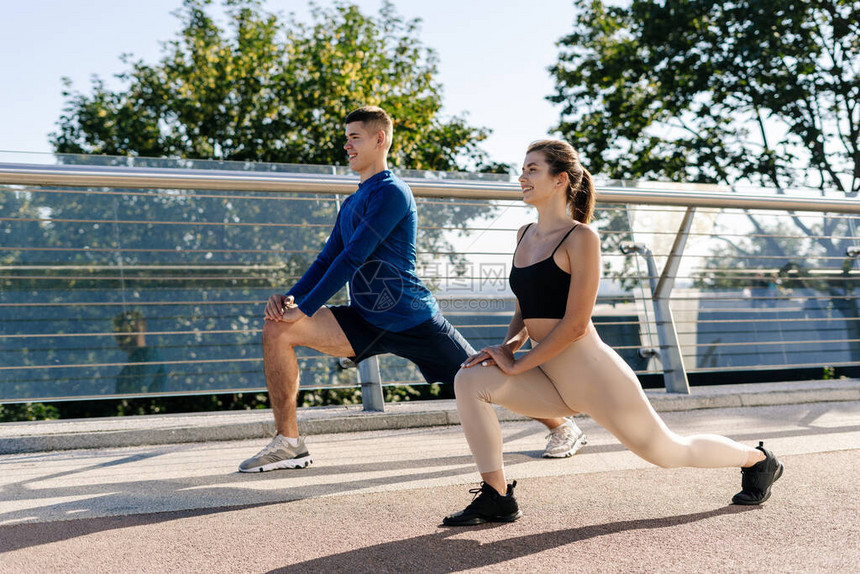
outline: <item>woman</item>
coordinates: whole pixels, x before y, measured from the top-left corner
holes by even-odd
[[[529,146],[520,180],[524,201],[538,209],[538,222],[520,228],[509,281],[518,303],[504,343],[484,349],[466,360],[455,378],[455,392],[462,426],[483,481],[469,507],[443,519],[446,525],[474,525],[489,521],[511,522],[522,516],[513,493],[517,482],[507,485],[502,464],[502,438],[493,403],[533,418],[566,417],[580,412],[586,413],[638,456],[661,467],[742,467],[742,490],[732,498],[735,504],[760,504],[769,498],[772,483],[782,475],[783,465],[761,443],[754,449],[718,435],[679,436],[670,431],[652,408],[631,368],[609,347],[601,341],[591,321],[601,270],[599,237],[587,224],[592,217],[595,195],[591,175],[580,165],[577,153],[565,142],[545,139]],[[514,354],[529,337],[533,343],[532,350],[515,359]]]

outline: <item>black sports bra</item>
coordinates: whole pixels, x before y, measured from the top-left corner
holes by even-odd
[[[518,299],[523,319],[540,318],[562,319],[565,313],[570,285],[571,275],[558,267],[553,258],[555,253],[571,232],[575,229],[578,225],[567,232],[549,257],[526,267],[518,267],[512,264],[509,282],[512,290]],[[530,223],[517,243],[518,247],[531,225]]]

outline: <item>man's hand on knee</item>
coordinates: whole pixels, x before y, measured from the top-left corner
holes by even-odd
[[[269,321],[284,322],[295,322],[307,316],[296,305],[292,296],[285,296],[281,294],[274,294],[269,299],[266,306],[264,318]]]
[[[294,306],[286,308],[283,314],[279,320],[280,322],[294,323],[300,321],[308,316],[302,312],[299,307],[294,305]]]

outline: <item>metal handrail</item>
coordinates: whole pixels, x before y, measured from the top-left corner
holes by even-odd
[[[639,357],[648,360],[649,368],[636,374],[662,370],[668,391],[689,392],[684,361],[709,356],[712,350],[744,348],[749,342],[700,342],[689,340],[700,331],[687,325],[728,322],[769,324],[798,322],[813,325],[830,318],[815,317],[719,319],[673,317],[669,304],[671,285],[675,280],[698,278],[697,271],[708,271],[722,278],[748,278],[766,271],[776,273],[779,269],[718,267],[702,268],[699,259],[710,255],[684,251],[685,237],[748,237],[793,238],[785,233],[711,233],[694,231],[690,224],[697,209],[699,214],[757,210],[768,211],[767,217],[809,217],[796,212],[826,214],[827,221],[855,220],[860,213],[860,201],[850,195],[840,199],[826,197],[789,195],[769,190],[773,195],[742,193],[723,185],[606,181],[599,186],[597,200],[603,204],[601,210],[613,211],[633,204],[642,212],[685,214],[680,229],[659,228],[648,232],[656,251],[626,241],[621,252],[606,252],[603,257],[631,257],[635,252],[649,259],[648,266],[628,278],[651,285],[652,294],[598,295],[598,303],[635,302],[625,313],[632,314],[635,320],[607,322],[603,325],[642,325],[642,344],[616,346],[623,351],[639,350]],[[14,164],[0,162],[0,186],[13,193],[80,194],[156,197],[187,193],[195,198],[232,199],[279,202],[283,200],[318,201],[315,195],[352,194],[359,180],[332,166],[326,173],[232,169],[200,169],[118,166]],[[444,205],[488,205],[525,208],[519,185],[512,179],[463,179],[463,174],[426,173],[403,173],[420,203]],[[150,265],[145,260],[131,265],[112,265],[111,260],[102,258],[90,265],[43,263],[7,266],[7,270],[24,272],[11,278],[16,280],[85,279],[89,281],[114,281],[116,276],[80,274],[80,270],[101,271],[173,270],[220,271],[218,276],[128,275],[135,281],[189,281],[233,278],[232,271],[246,268],[232,263],[232,258],[221,263]],[[202,226],[329,227],[330,223],[271,223],[192,221],[148,221],[95,218],[85,213],[85,219],[56,218],[28,212],[28,217],[0,218],[0,223],[20,222],[147,224]],[[855,345],[859,339],[854,330],[837,339],[809,340],[802,326],[781,331],[789,340],[758,341],[763,347],[755,353],[773,353],[769,349],[828,342]],[[762,295],[730,292],[708,296],[721,302],[794,300],[792,293]],[[90,251],[102,253],[221,253],[219,249],[153,249],[96,247]],[[0,340],[17,337],[37,340],[58,337],[66,341],[79,337],[115,337],[115,332],[0,335]],[[811,269],[808,273],[827,276],[835,274],[853,290],[860,270],[842,267]],[[130,365],[120,361],[74,365],[49,364],[0,367],[0,371]],[[257,334],[259,329],[152,331],[147,335]],[[363,392],[371,386],[381,394],[380,377],[368,371],[362,363],[359,378]],[[844,256],[815,255],[817,266],[831,265],[856,256],[849,247]],[[494,221],[489,227],[469,226],[469,231],[515,232],[516,226]],[[243,356],[238,359],[194,359],[194,363],[238,362],[247,365],[262,360]],[[258,281],[274,269],[272,265],[255,264],[248,278]],[[188,301],[189,304],[210,306],[262,303],[258,301],[210,301]],[[749,254],[745,258],[768,266],[783,256]],[[483,278],[471,273],[467,275],[436,275],[434,279],[472,280]],[[682,292],[670,297],[674,303],[699,300],[703,298]],[[118,306],[120,302],[71,302],[78,307]],[[22,247],[14,249],[65,252],[79,249],[47,246],[38,248]],[[181,302],[136,301],[137,306],[176,305]],[[505,324],[477,324],[464,323],[457,328],[505,327]],[[832,299],[827,294],[808,293],[803,299],[813,301]],[[692,258],[690,270],[678,272],[677,261]],[[632,230],[604,230],[604,235],[628,236]],[[461,230],[457,226],[422,226],[426,230]],[[860,296],[849,291],[838,299],[854,303]],[[1,303],[0,308],[6,309],[30,306],[21,303]],[[840,317],[841,324],[856,324],[860,317]],[[653,258],[669,258],[660,272]],[[850,240],[852,235],[822,235],[831,239]],[[497,252],[467,251],[472,255],[506,255]],[[258,253],[266,250],[236,249],[223,252]],[[722,318],[729,308],[707,309]],[[285,250],[281,253],[314,253],[314,250]],[[187,362],[172,360],[153,364],[178,365]],[[68,306],[70,302],[50,303],[41,306]],[[664,240],[676,236],[670,251]],[[835,330],[818,328],[822,336]],[[301,356],[302,361],[324,355]],[[727,370],[759,368],[734,366]],[[291,275],[278,277],[283,280],[298,278]],[[509,293],[497,298],[511,301]],[[452,252],[428,252],[438,256]],[[35,269],[46,274],[25,273]],[[678,337],[683,337],[683,355]]]
[[[354,191],[357,181],[355,176],[314,174],[162,168],[59,165],[49,166],[0,162],[0,184],[15,185],[102,187],[244,191],[293,192],[325,194],[347,194]],[[628,182],[611,182],[597,189],[598,202],[616,204],[639,203],[667,206],[706,207],[726,207],[727,195],[731,200],[731,208],[806,211],[860,214],[860,201],[852,199],[791,197],[785,195],[765,196],[735,193],[729,187],[704,184],[687,184]],[[416,197],[440,197],[505,200],[521,199],[522,195],[517,182],[472,181],[453,179],[433,179],[405,178]]]

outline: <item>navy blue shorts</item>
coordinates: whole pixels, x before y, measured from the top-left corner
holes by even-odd
[[[365,359],[379,354],[390,353],[407,359],[416,365],[428,383],[453,383],[454,378],[462,362],[476,352],[460,333],[439,312],[430,319],[414,327],[401,332],[390,332],[375,326],[368,322],[351,306],[330,306],[329,308],[349,341],[357,356],[349,358],[357,363]]]

